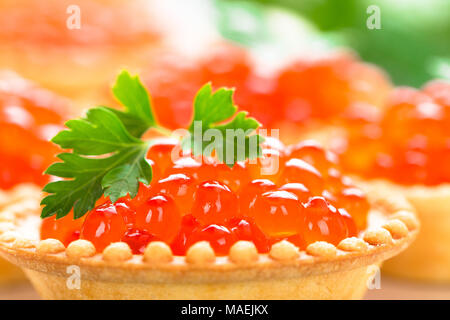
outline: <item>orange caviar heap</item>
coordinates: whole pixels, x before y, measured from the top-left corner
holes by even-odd
[[[184,127],[190,120],[192,110],[191,106],[192,100],[199,86],[210,81],[217,87],[224,86],[236,88],[235,103],[248,112],[266,127],[279,127],[280,122],[303,123],[309,119],[330,119],[344,112],[354,104],[372,105],[379,107],[383,104],[390,89],[390,84],[385,75],[379,69],[359,61],[352,54],[340,53],[315,59],[299,59],[271,75],[262,76],[253,64],[247,51],[230,45],[224,45],[215,52],[195,62],[180,66],[180,58],[166,61],[153,68],[144,81],[150,89],[154,103],[155,110],[161,123],[171,128]]]
[[[41,173],[54,161],[58,148],[48,141],[52,136],[62,128],[63,118],[61,110],[65,108],[65,103],[45,90],[35,87],[26,81],[12,74],[3,72],[0,76],[0,189],[9,189],[20,183],[32,183],[42,186],[48,181],[48,177]]]
[[[410,185],[415,184],[435,185],[450,182],[450,83],[438,80],[429,83],[421,90],[409,88],[398,88],[390,96],[386,110],[381,114],[364,118],[350,119],[347,124],[347,134],[343,139],[339,138],[332,143],[337,146],[336,150],[342,154],[342,165],[348,171],[357,173],[369,178],[387,178],[397,183]]]
[[[316,241],[326,241],[336,245],[344,238],[355,236],[366,227],[366,219],[370,206],[363,192],[351,184],[350,180],[339,173],[335,155],[323,149],[312,141],[306,141],[286,148],[278,139],[267,138],[263,145],[263,156],[253,163],[248,160],[236,163],[232,168],[209,157],[200,158],[191,156],[184,152],[172,162],[172,155],[179,146],[177,141],[162,140],[152,145],[147,155],[153,169],[153,179],[150,185],[141,184],[136,198],[124,197],[114,203],[104,198],[99,200],[96,207],[81,219],[73,220],[72,213],[59,220],[52,216],[43,220],[40,239],[55,238],[67,245],[72,241],[79,238],[91,241],[99,253],[112,242],[126,242],[135,254],[142,254],[147,244],[155,240],[167,242],[175,255],[185,255],[188,248],[197,241],[208,241],[218,255],[227,255],[231,246],[238,240],[253,241],[260,253],[267,253],[273,243],[285,239],[302,248]],[[279,163],[278,170],[262,175],[262,168],[272,167],[275,162]]]

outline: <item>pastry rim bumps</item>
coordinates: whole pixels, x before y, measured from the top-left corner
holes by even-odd
[[[9,214],[0,214],[0,235],[13,228],[14,211],[18,211],[19,207],[30,207],[29,202],[27,201],[36,202],[40,198],[41,192],[38,187],[32,184],[24,183],[16,186],[10,190],[0,190],[0,212],[7,207],[11,209]],[[0,257],[0,285],[6,285],[25,280],[25,276],[21,270],[16,266]]]
[[[284,240],[273,245],[268,255],[258,253],[253,243],[240,240],[231,247],[229,255],[217,257],[208,242],[198,242],[191,247],[185,256],[173,256],[169,246],[162,242],[153,242],[148,245],[143,255],[133,255],[127,244],[120,242],[111,244],[101,253],[97,253],[93,244],[86,240],[76,240],[66,247],[57,239],[35,240],[23,237],[18,231],[18,225],[37,224],[40,207],[37,198],[29,199],[26,195],[30,193],[30,188],[22,188],[15,190],[20,200],[9,204],[0,209],[0,254],[9,261],[24,268],[60,276],[67,276],[66,266],[75,265],[82,267],[84,279],[117,282],[164,283],[174,283],[242,281],[254,279],[299,278],[350,270],[379,263],[405,249],[414,239],[418,233],[419,223],[410,205],[401,197],[395,194],[386,194],[382,189],[374,190],[368,194],[373,207],[369,217],[378,217],[378,222],[368,227],[361,236],[344,239],[338,246],[325,242],[317,242],[309,245],[305,251],[301,251],[292,244]]]

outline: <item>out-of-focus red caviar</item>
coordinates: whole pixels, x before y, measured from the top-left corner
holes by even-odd
[[[248,52],[238,47],[224,44],[206,56],[190,63],[180,64],[179,59],[166,60],[148,73],[144,80],[150,89],[156,111],[161,122],[172,128],[185,127],[191,119],[192,101],[199,87],[209,81],[217,88],[223,86],[236,88],[234,99],[239,108],[248,111],[265,126],[279,128],[281,123],[302,124],[311,119],[329,120],[344,113],[354,105],[361,104],[379,107],[384,103],[391,86],[389,81],[382,71],[375,67],[361,62],[350,53],[336,53],[326,57],[314,59],[299,58],[294,62],[269,75],[262,75],[255,66]]]
[[[9,189],[20,183],[32,183],[42,186],[48,181],[48,177],[42,174],[55,159],[58,148],[48,140],[62,128],[64,115],[66,111],[66,102],[47,91],[39,88],[13,74],[6,72],[0,72],[0,189]]]
[[[333,144],[346,146],[340,150],[343,168],[348,171],[356,173],[368,178],[387,178],[397,183],[408,185],[416,184],[433,185],[450,182],[450,83],[442,80],[436,80],[425,85],[422,90],[403,87],[396,89],[390,96],[386,109],[375,118],[349,120],[346,124],[347,133],[345,137],[338,138]]]

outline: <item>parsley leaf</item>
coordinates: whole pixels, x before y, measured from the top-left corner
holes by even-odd
[[[131,198],[136,195],[140,181],[149,185],[152,178],[152,172],[151,167],[145,158],[149,143],[138,138],[151,127],[156,125],[155,119],[152,112],[147,92],[137,77],[131,77],[128,72],[124,71],[119,76],[113,90],[116,96],[125,106],[125,111],[121,111],[103,107],[98,107],[88,110],[85,118],[67,121],[66,125],[68,129],[60,132],[51,140],[64,149],[72,149],[73,153],[63,153],[57,156],[63,161],[52,164],[45,173],[67,179],[66,180],[51,182],[44,187],[44,191],[50,193],[40,202],[44,206],[41,216],[46,217],[56,214],[57,218],[67,215],[73,207],[75,218],[79,218],[94,207],[96,201],[103,193],[114,202],[119,198],[130,194]]]
[[[44,173],[63,178],[62,180],[50,182],[42,189],[49,194],[41,202],[44,207],[41,214],[42,218],[54,215],[58,218],[64,217],[73,209],[75,219],[79,218],[94,207],[96,202],[103,194],[113,202],[129,194],[133,199],[138,192],[139,182],[150,184],[152,177],[152,169],[145,156],[152,141],[144,141],[140,138],[150,127],[161,132],[169,131],[157,123],[153,114],[148,93],[137,77],[133,77],[125,70],[119,76],[113,88],[114,95],[125,107],[123,111],[105,107],[98,107],[88,110],[84,118],[66,121],[67,129],[58,133],[52,140],[61,147],[72,151],[59,154],[58,158],[62,161],[52,164]],[[226,163],[231,166],[237,161],[253,158],[260,155],[262,138],[252,132],[260,125],[255,119],[248,117],[246,112],[236,113],[237,109],[232,100],[233,90],[222,88],[213,93],[211,85],[207,83],[198,93],[194,102],[194,119],[189,129],[190,133],[195,133],[197,123],[201,123],[201,146],[197,154],[209,154],[215,149],[219,159],[227,159]],[[210,131],[218,133],[215,147],[208,152],[209,145],[203,141],[203,135],[208,135]],[[188,142],[189,147],[196,141],[194,134],[192,139],[182,140],[183,146]]]
[[[194,155],[204,154],[209,155],[215,150],[219,161],[225,162],[228,166],[232,167],[236,161],[242,161],[247,158],[252,159],[261,155],[261,149],[260,145],[264,139],[260,136],[256,134],[251,134],[261,125],[258,121],[251,117],[247,117],[247,112],[243,111],[236,114],[237,107],[233,102],[233,97],[234,90],[231,89],[221,88],[213,93],[211,84],[209,83],[201,88],[197,94],[194,101],[194,116],[191,124],[189,128],[190,135],[187,137],[188,141],[183,141],[184,148],[192,148]]]
[[[121,71],[112,90],[115,97],[125,108],[125,112],[111,108],[107,108],[116,114],[130,133],[136,137],[140,137],[147,131],[149,127],[153,127],[156,125],[156,121],[152,111],[149,94],[146,89],[142,84],[137,76],[132,77],[127,71]]]
[[[106,158],[90,158],[81,156],[74,153],[63,153],[57,156],[64,162],[57,162],[53,164],[47,169],[46,174],[73,179],[50,182],[44,187],[43,191],[50,194],[42,200],[41,205],[45,205],[40,216],[43,218],[56,214],[57,218],[61,218],[68,214],[73,206],[75,219],[82,217],[85,213],[93,208],[97,199],[100,198],[103,193],[107,196],[111,196],[111,201],[115,201],[118,197],[125,196],[128,192],[132,198],[135,196],[138,188],[138,181],[135,176],[135,185],[128,189],[121,189],[121,193],[117,191],[114,180],[110,173],[116,168],[123,168],[129,163],[135,163],[136,159],[140,159],[144,157],[146,151],[145,144],[141,143],[128,149]],[[151,168],[147,163],[146,175],[140,178],[151,181]],[[110,178],[105,177],[109,172]]]
[[[76,153],[86,155],[100,155],[116,151],[133,145],[142,141],[130,135],[118,117],[111,111],[101,107],[87,110],[85,119],[68,120],[65,124],[70,130],[65,130],[58,133],[51,141],[66,149],[72,149]]]

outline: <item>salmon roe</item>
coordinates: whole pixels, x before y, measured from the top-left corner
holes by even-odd
[[[376,117],[364,119],[349,119],[347,126],[347,133],[345,138],[336,138],[335,145],[346,146],[336,151],[341,152],[341,161],[344,168],[350,172],[356,173],[368,178],[387,178],[397,183],[407,185],[415,184],[434,185],[450,182],[450,83],[442,80],[436,80],[425,85],[422,90],[407,88],[399,88],[392,92],[387,107],[384,112]]]
[[[66,102],[47,91],[39,88],[14,74],[6,72],[0,72],[0,189],[9,189],[20,183],[32,183],[42,186],[48,181],[48,177],[42,174],[49,165],[56,160],[55,155],[58,151],[57,147],[49,141],[62,127]]]
[[[337,245],[343,238],[355,236],[366,227],[366,218],[370,207],[363,192],[355,187],[347,177],[340,175],[335,158],[316,144],[310,141],[284,148],[279,159],[281,173],[276,180],[265,178],[251,178],[248,162],[236,163],[231,169],[212,159],[206,162],[183,155],[182,160],[190,165],[180,166],[179,159],[172,160],[171,153],[175,145],[168,147],[166,140],[158,144],[154,144],[148,154],[159,168],[161,176],[149,185],[140,184],[138,195],[132,199],[128,196],[112,203],[107,199],[99,200],[98,205],[82,219],[73,221],[69,216],[56,220],[52,217],[45,219],[41,229],[41,239],[56,238],[67,244],[78,237],[91,241],[100,253],[109,243],[120,241],[126,242],[135,254],[141,254],[150,241],[163,241],[169,244],[175,255],[185,255],[190,246],[199,241],[208,241],[218,255],[227,255],[232,245],[238,240],[253,241],[259,253],[267,253],[273,243],[285,239],[303,249],[314,241],[327,241]],[[265,150],[282,143],[263,145]],[[252,164],[252,171],[257,168],[258,164]]]
[[[355,104],[361,104],[379,107],[383,104],[391,88],[390,82],[382,71],[373,66],[360,62],[355,56],[345,53],[334,53],[329,56],[313,59],[300,57],[295,61],[268,75],[262,75],[249,53],[244,49],[228,44],[223,44],[215,48],[213,52],[188,63],[181,64],[185,59],[174,58],[162,61],[147,74],[144,81],[152,93],[153,104],[159,120],[167,127],[174,128],[186,127],[191,119],[192,101],[199,87],[210,81],[217,88],[223,86],[236,88],[234,99],[241,109],[247,111],[267,128],[280,128],[280,124],[303,124],[310,119],[331,119],[344,113]]]

